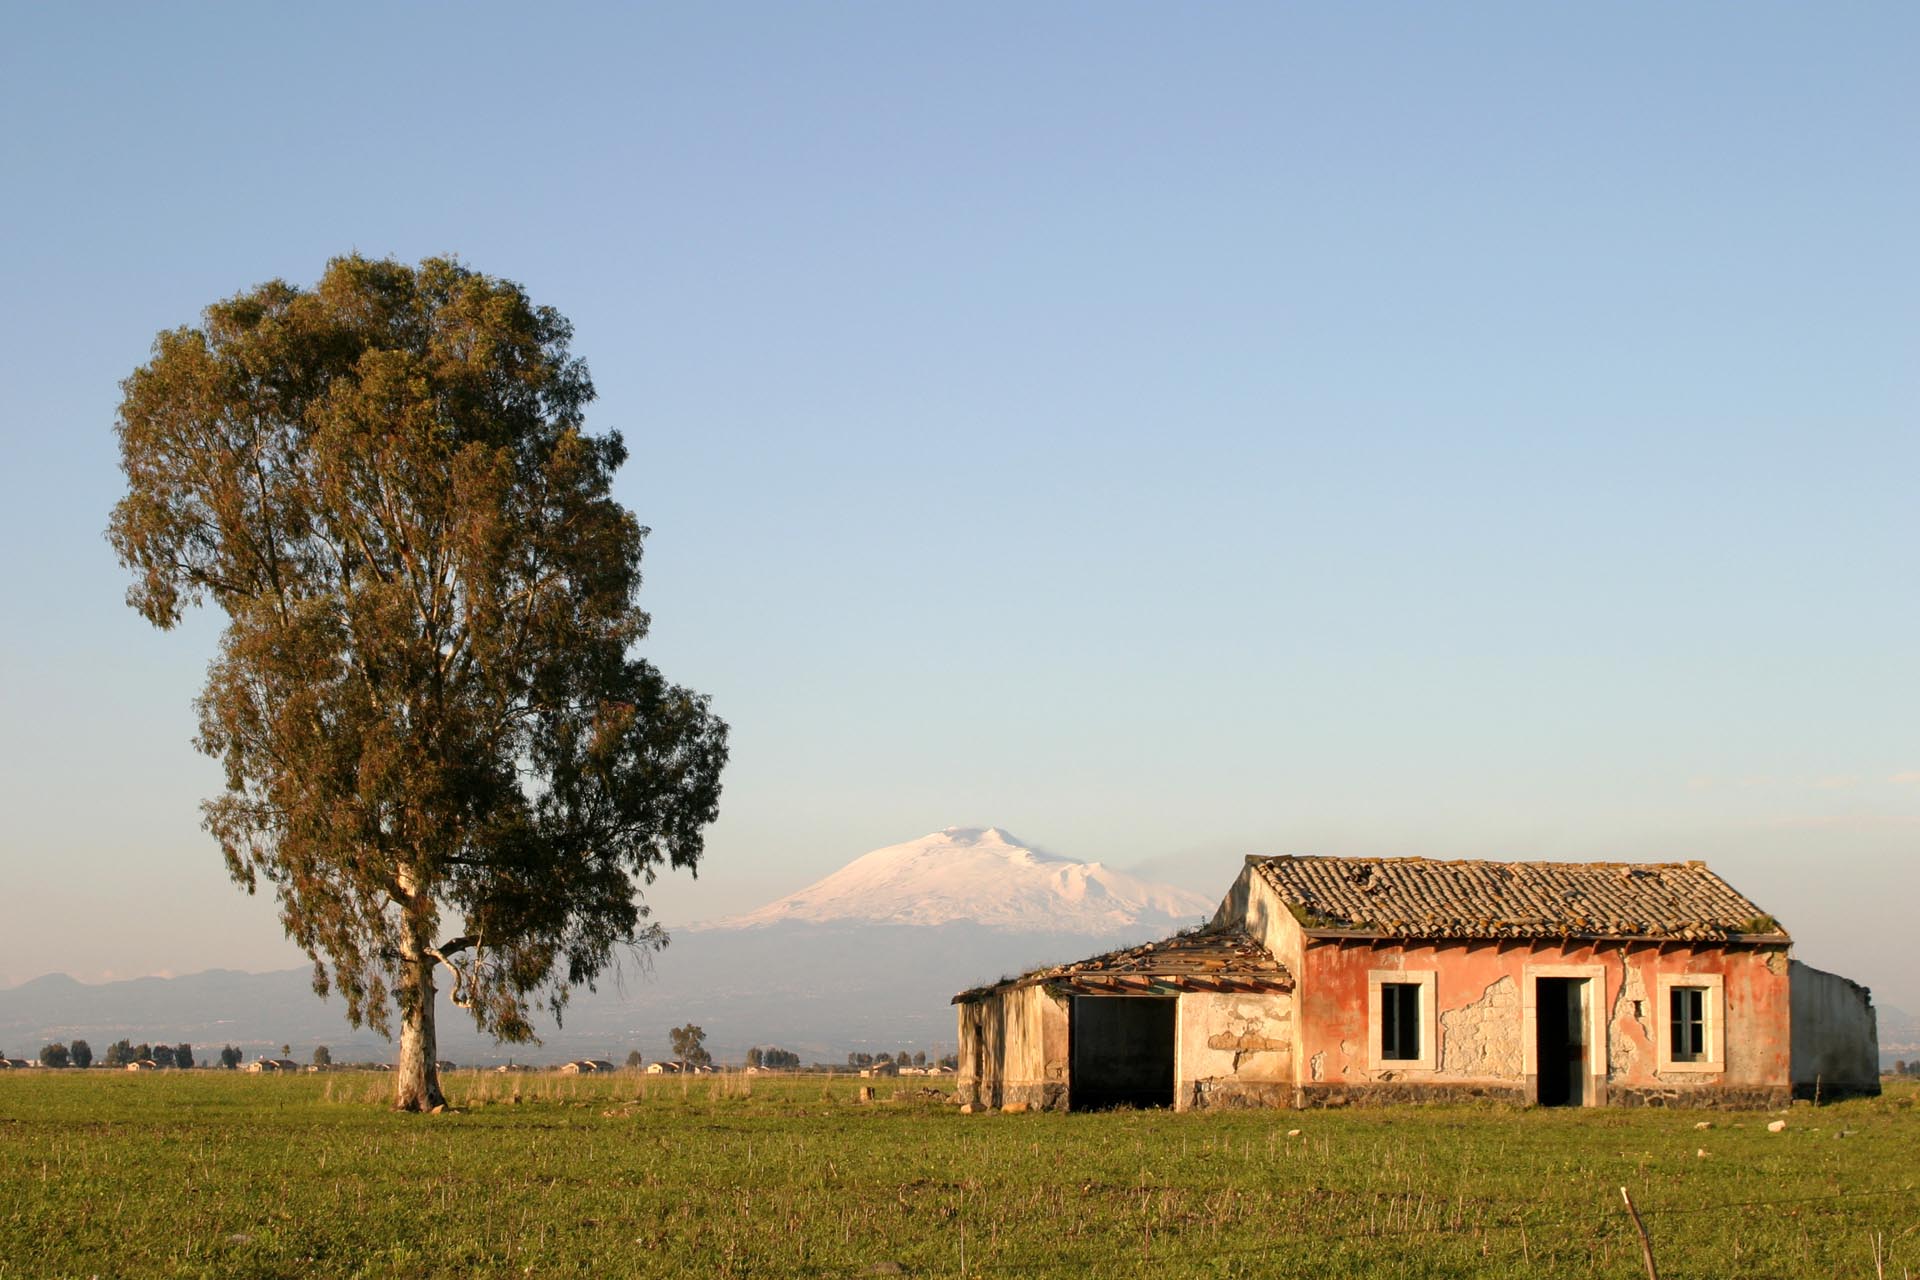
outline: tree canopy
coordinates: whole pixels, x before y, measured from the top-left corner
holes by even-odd
[[[682,1066],[706,1066],[712,1063],[711,1053],[704,1047],[705,1033],[702,1027],[690,1023],[683,1026],[670,1029],[670,1043],[673,1054]]]
[[[172,628],[195,603],[215,603],[228,620],[199,702],[198,748],[225,765],[225,792],[204,804],[205,823],[241,886],[271,885],[286,929],[313,961],[315,990],[341,992],[350,1022],[388,1032],[390,1003],[402,1015],[398,1105],[437,1104],[432,1001],[439,967],[478,1027],[507,1042],[533,1039],[532,1004],[560,1013],[572,988],[591,981],[621,947],[662,944],[639,892],[663,867],[696,869],[718,802],[727,731],[705,697],[673,684],[634,651],[650,624],[637,599],[644,528],[610,493],[627,451],[619,434],[589,435],[583,413],[595,393],[564,318],[511,284],[442,258],[413,266],[352,256],[334,260],[312,290],[274,281],[207,308],[201,326],[161,332],[150,360],[125,381],[117,428],[128,491],[114,509],[108,537],[133,576],[128,602],[157,627]]]

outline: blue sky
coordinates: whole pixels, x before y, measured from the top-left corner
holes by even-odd
[[[735,751],[705,873],[654,893],[670,922],[757,906],[868,849],[953,824],[1000,824],[1037,845],[1219,890],[1247,851],[1708,860],[1795,930],[1803,956],[1920,1008],[1910,941],[1920,886],[1920,503],[1919,11],[1909,6],[1106,5],[545,7],[11,6],[0,46],[0,491],[1,703],[0,984],[59,969],[84,977],[293,963],[268,904],[232,890],[196,813],[218,776],[187,744],[216,618],[162,636],[134,617],[101,530],[120,485],[110,431],[118,387],[159,331],[264,278],[312,281],[332,254],[459,255],[567,313],[602,394],[593,419],[635,447],[619,491],[649,525],[650,655],[732,721]]]

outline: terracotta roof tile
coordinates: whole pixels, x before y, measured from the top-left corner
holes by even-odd
[[[1395,858],[1287,857],[1249,859],[1308,929],[1407,937],[1460,938],[1631,937],[1707,940],[1740,935],[1785,936],[1778,923],[1699,862],[1653,864],[1459,861]]]
[[[956,1004],[1000,990],[1043,983],[1058,983],[1085,991],[1155,987],[1176,990],[1242,989],[1291,990],[1293,978],[1266,948],[1239,929],[1208,927],[1156,942],[1105,953],[1076,962],[1036,969],[1019,976],[964,992],[954,998]]]

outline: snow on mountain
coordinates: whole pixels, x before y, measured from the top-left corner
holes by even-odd
[[[1215,901],[1173,886],[1145,881],[1097,862],[1080,862],[1030,849],[1001,828],[953,828],[867,853],[820,881],[754,911],[711,923],[708,928],[753,928],[785,923],[859,923],[926,926],[967,923],[1008,931],[1098,936],[1153,930],[1171,931],[1211,917]]]

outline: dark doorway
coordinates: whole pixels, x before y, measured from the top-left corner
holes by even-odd
[[[1120,997],[1092,996],[1074,998],[1070,1016],[1070,1096],[1072,1110],[1096,1110],[1119,1106],[1164,1107],[1173,1105],[1176,999],[1169,997]]]
[[[1586,1003],[1588,980],[1573,978],[1540,978],[1535,980],[1537,1102],[1544,1106],[1582,1106],[1585,1100],[1588,1059]]]

